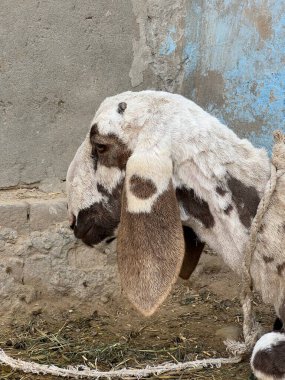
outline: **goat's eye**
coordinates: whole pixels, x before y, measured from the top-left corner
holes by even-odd
[[[107,145],[103,144],[97,144],[95,145],[97,153],[100,153],[98,154],[106,152],[108,148]]]

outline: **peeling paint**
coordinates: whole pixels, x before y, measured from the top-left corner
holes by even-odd
[[[174,26],[169,29],[169,30],[165,40],[161,46],[160,49],[160,55],[169,55],[175,52],[177,46],[175,41],[173,38],[173,34],[174,36],[176,32],[176,28]]]
[[[277,128],[284,130],[285,106],[285,3],[281,0],[255,0],[251,1],[229,0],[210,0],[206,2],[195,0],[189,2],[182,0],[174,2],[170,0],[147,0],[143,5],[137,0],[132,0],[135,14],[139,25],[140,37],[134,44],[134,61],[130,74],[133,86],[143,82],[143,73],[147,68],[153,72],[155,80],[154,88],[182,93],[192,99],[215,115],[223,122],[234,129],[242,136],[247,137],[257,146],[264,146],[269,152],[272,145],[272,131]]]
[[[264,40],[271,38],[272,36],[273,31],[272,26],[272,17],[270,13],[266,7],[262,7],[262,11],[258,8],[254,9],[246,9],[245,12],[245,16],[252,22],[257,30],[261,39]]]
[[[144,3],[137,0],[132,0],[133,8],[139,28],[139,40],[134,40],[133,48],[134,54],[133,64],[130,73],[131,81],[133,86],[143,83],[143,74],[147,69],[152,71],[155,81],[152,88],[174,92],[180,92],[185,74],[184,66],[185,62],[183,54],[183,49],[185,36],[184,31],[184,23],[186,11],[186,0],[178,0],[174,2],[171,0],[146,0]]]
[[[264,146],[270,152],[272,145],[272,131],[277,128],[285,130],[284,126],[285,110],[285,70],[284,66],[285,58],[285,3],[280,0],[276,1],[270,0],[239,1],[211,0],[205,3],[195,0],[188,6],[185,29],[186,38],[184,51],[189,51],[192,58],[188,63],[189,69],[185,68],[186,79],[184,86],[184,93],[212,112],[224,122],[235,129],[239,134],[249,138],[256,146]],[[216,73],[214,78],[210,78],[213,73]]]

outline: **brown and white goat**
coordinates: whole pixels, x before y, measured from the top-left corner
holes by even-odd
[[[75,235],[89,245],[117,236],[118,263],[122,286],[132,303],[145,315],[151,315],[166,297],[179,273],[186,279],[196,267],[205,242],[215,250],[236,273],[241,274],[244,247],[247,241],[251,224],[270,174],[270,163],[265,150],[255,148],[247,139],[241,139],[232,131],[191,101],[179,95],[153,91],[127,92],[105,99],[97,111],[85,140],[78,150],[68,170],[67,185],[69,212]],[[265,278],[268,265],[285,283],[282,262],[273,263],[264,252],[262,264]],[[274,306],[280,318],[285,320],[285,292]],[[254,280],[260,259],[253,256]]]

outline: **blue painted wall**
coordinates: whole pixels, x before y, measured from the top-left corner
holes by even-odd
[[[185,73],[183,83],[182,92],[212,113],[237,132],[241,136],[247,137],[257,146],[264,146],[270,152],[272,145],[272,131],[277,128],[285,131],[284,123],[285,109],[285,0],[256,0],[250,1],[230,0],[194,0],[188,3],[185,19],[183,49],[183,55],[181,61],[185,60],[184,69]],[[169,33],[165,40],[165,44],[161,48],[161,54],[172,54],[175,50],[174,34],[176,26],[174,25],[169,28]]]

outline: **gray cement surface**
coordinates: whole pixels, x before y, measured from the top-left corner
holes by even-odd
[[[47,178],[65,178],[67,167],[88,129],[90,121],[98,105],[105,97],[130,88],[129,71],[133,60],[132,41],[137,28],[130,0],[103,1],[83,0],[79,2],[72,0],[59,1],[51,0],[47,1],[33,0],[24,1],[10,0],[2,0],[0,10],[0,157],[1,167],[0,188],[37,183]]]

